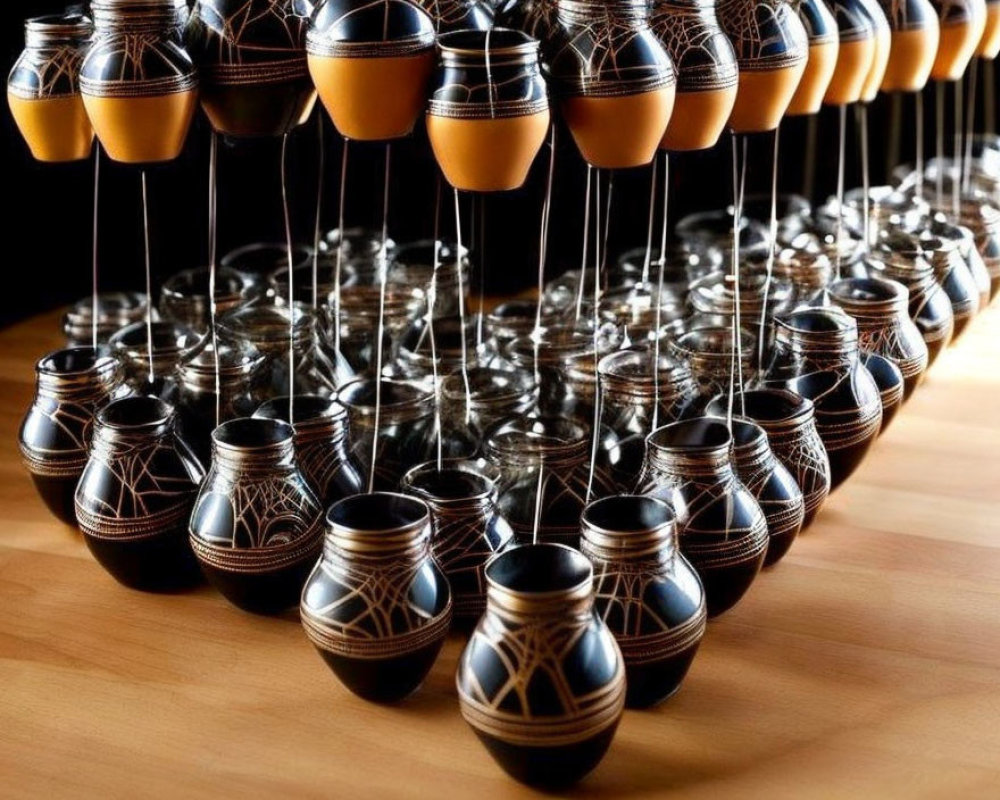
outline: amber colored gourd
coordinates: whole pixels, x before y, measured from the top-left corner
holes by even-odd
[[[885,14],[874,0],[863,0],[865,10],[871,18],[875,29],[875,51],[871,67],[864,81],[861,96],[861,101],[868,104],[874,100],[884,79],[891,53],[891,30]]]
[[[441,62],[435,76],[426,121],[428,136],[436,159],[449,183],[457,189],[484,192],[513,190],[522,186],[548,131],[550,116],[546,88],[538,66],[538,42],[522,32],[509,29],[494,29],[489,32],[465,31],[443,34],[439,37]]]
[[[808,38],[801,22],[791,6],[781,0],[722,0],[717,7],[720,24],[732,42],[737,54],[739,69],[739,88],[728,126],[736,133],[762,132],[775,129],[786,112],[805,71],[808,57]]]
[[[737,96],[738,70],[735,51],[717,22],[714,0],[656,0],[652,8],[650,22],[653,32],[663,44],[677,71],[677,82],[673,112],[660,145],[664,149],[672,151],[706,150],[717,142],[731,113]]]
[[[1000,52],[1000,2],[993,1],[986,3],[986,20],[984,30],[975,53],[976,56],[989,60],[995,59]]]
[[[797,0],[793,5],[806,32],[809,46],[806,68],[786,112],[788,116],[813,114],[818,112],[834,74],[839,50],[839,39],[836,20],[822,0]]]
[[[559,95],[563,116],[582,156],[590,164],[599,168],[628,168],[650,163],[664,135],[673,110],[676,87],[676,77],[669,56],[650,28],[645,4],[639,0],[557,0],[558,17],[563,29],[557,41],[550,43],[549,63],[555,92]]]
[[[887,18],[891,33],[891,42],[888,62],[881,86],[881,91],[919,91],[927,84],[937,53],[940,36],[940,27],[937,14],[929,0],[907,0],[903,3],[896,0],[880,0],[881,7]]]
[[[978,46],[985,30],[987,17],[985,0],[961,0],[957,2],[950,0],[932,0],[932,4],[938,13],[940,24],[940,38],[938,50],[931,72],[931,78],[937,81],[954,81],[961,78]]]
[[[33,156],[42,162],[67,162],[87,158],[91,151],[94,134],[83,104],[78,85],[78,74],[86,42],[91,32],[91,20],[79,15],[54,15],[28,19],[25,25],[26,46],[8,77],[7,96],[12,115]]]
[[[370,4],[361,0],[329,0],[318,7],[311,18],[307,39],[308,68],[323,104],[341,135],[349,139],[368,141],[389,140],[409,135],[425,106],[428,86],[435,60],[433,23],[427,12],[404,0],[388,0],[384,3]],[[372,31],[377,31],[380,38],[373,38]]]
[[[112,160],[127,163],[147,163],[174,160],[181,152],[197,105],[198,89],[197,73],[191,59],[174,37],[175,11],[171,0],[93,0],[95,39],[81,66],[80,85],[84,105],[98,138]]]
[[[874,36],[840,43],[834,75],[824,97],[824,103],[828,105],[842,105],[854,103],[860,100],[865,79],[872,67],[876,49]]]

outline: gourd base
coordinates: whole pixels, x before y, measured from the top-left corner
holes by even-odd
[[[219,134],[240,138],[281,136],[307,121],[315,102],[316,95],[308,76],[298,80],[275,84],[239,86],[203,87],[201,95],[201,105],[213,129]]]
[[[97,136],[110,158],[115,161],[134,164],[163,162],[175,159],[182,151],[197,104],[198,92],[193,89],[154,97],[100,97],[84,95],[83,101]]]
[[[192,588],[204,580],[188,541],[188,534],[183,526],[150,538],[134,541],[116,541],[90,535],[86,529],[82,529],[87,547],[98,562],[116,581],[129,588],[152,592],[169,592]]]
[[[512,744],[474,729],[476,734],[498,764],[508,775],[525,784],[549,790],[565,788],[577,782],[594,769],[601,760],[609,747],[617,727],[617,721],[605,730],[586,740],[574,744],[549,747],[541,746],[537,747]]]
[[[834,450],[827,449],[830,462],[831,474],[831,493],[851,476],[864,459],[878,432],[864,441],[847,447]]]
[[[729,126],[734,133],[747,133],[771,131],[777,128],[797,88],[806,67],[806,58],[798,64],[773,70],[741,70],[739,74],[739,87],[736,102],[729,120]]]
[[[664,135],[674,107],[675,89],[673,85],[651,91],[614,97],[577,96],[564,99],[561,106],[564,118],[583,158],[594,167],[613,169],[643,166],[651,162]]]
[[[716,144],[732,111],[737,95],[737,87],[734,86],[722,89],[692,92],[676,92],[673,110],[665,133],[660,144],[661,148],[670,151],[690,151],[708,149]]]
[[[955,81],[961,78],[981,38],[985,25],[985,16],[984,18],[969,20],[951,25],[941,26],[938,50],[931,71],[931,79],[938,81]]]
[[[994,3],[987,3],[985,27],[975,53],[978,57],[990,60],[995,59],[1000,52],[1000,4]]]
[[[768,545],[763,564],[765,568],[773,566],[781,560],[788,552],[796,539],[799,532],[805,527],[806,522],[804,518],[801,526],[778,534],[769,536]]]
[[[874,37],[840,43],[834,73],[823,99],[824,104],[837,106],[855,103],[860,99],[866,78],[871,69],[876,47]]]
[[[320,655],[344,686],[359,697],[372,702],[383,703],[393,703],[401,701],[419,689],[429,673],[443,645],[443,638],[416,651],[400,656],[383,660],[351,658],[333,654],[318,648]]]
[[[65,477],[55,477],[32,474],[31,478],[40,497],[50,512],[61,521],[68,525],[77,526],[77,521],[75,511],[75,494],[80,475]]]
[[[838,63],[838,52],[839,46],[837,41],[830,41],[810,46],[806,68],[786,112],[787,116],[798,116],[818,113]]]
[[[720,615],[735,606],[750,588],[761,568],[765,557],[765,552],[754,558],[728,566],[704,568],[694,563],[705,590],[707,611],[710,618]]]
[[[232,604],[245,611],[265,615],[279,613],[299,603],[302,589],[314,564],[313,557],[272,572],[252,574],[235,572],[218,568],[201,562],[201,569],[207,580]]]
[[[871,67],[866,76],[862,88],[860,100],[864,103],[869,103],[874,100],[884,79],[891,53],[891,33],[878,27],[875,37],[875,50]]]
[[[500,118],[464,119],[428,114],[426,120],[427,133],[436,159],[446,179],[454,188],[465,191],[490,192],[513,190],[522,186],[527,178],[530,168],[545,138],[550,119],[548,109],[534,114]]]
[[[690,647],[666,658],[637,665],[626,665],[626,707],[632,709],[641,709],[650,708],[664,702],[678,692],[696,654],[700,641]]]
[[[939,37],[939,29],[936,23],[931,27],[914,30],[893,32],[891,38],[890,56],[881,87],[882,91],[919,91],[927,84],[936,55]]]
[[[43,162],[54,163],[69,162],[86,159],[91,153],[94,134],[80,95],[74,95],[27,100],[8,92],[8,101],[12,115],[34,158]]]
[[[387,57],[367,57],[363,58],[308,56],[309,70],[322,102],[341,135],[349,139],[365,141],[380,141],[404,137],[411,132],[425,104],[427,86],[436,57],[432,48],[414,55]]]

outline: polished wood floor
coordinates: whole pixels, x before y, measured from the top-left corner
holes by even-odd
[[[815,524],[780,565],[761,576],[743,603],[710,626],[683,691],[660,709],[626,714],[607,758],[574,792],[580,797],[789,798],[817,797],[1000,798],[1000,307],[977,318],[964,340],[947,352],[853,479],[829,501]],[[93,562],[78,533],[51,520],[36,497],[16,452],[17,426],[32,393],[32,362],[60,343],[55,314],[0,332],[0,797],[514,797],[531,794],[502,775],[459,716],[452,679],[462,642],[450,641],[425,687],[409,701],[391,708],[364,703],[341,687],[310,647],[295,618],[261,618],[239,612],[208,589],[177,596],[150,596],[121,588]]]

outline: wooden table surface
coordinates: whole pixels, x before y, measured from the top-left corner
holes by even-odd
[[[937,797],[1000,798],[1000,307],[977,318],[964,340],[948,351],[852,480],[830,499],[817,521],[776,568],[763,573],[740,606],[711,624],[682,691],[658,710],[626,713],[606,760],[573,791],[581,797]],[[60,343],[55,313],[0,333],[0,797],[471,797],[531,795],[500,772],[460,717],[452,679],[462,642],[451,638],[422,691],[398,707],[365,703],[342,688],[308,643],[296,618],[263,618],[241,613],[208,588],[177,596],[147,595],[122,588],[95,564],[77,532],[52,520],[37,498],[16,452],[17,427],[32,394],[33,362]]]

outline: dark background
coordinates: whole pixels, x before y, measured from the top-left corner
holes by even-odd
[[[8,212],[2,216],[7,275],[24,291],[0,291],[0,325],[90,294],[93,160],[67,165],[35,163],[17,132],[5,102],[3,114],[3,178]],[[207,176],[209,129],[204,116],[198,115],[183,155],[175,162],[148,169],[154,287],[177,270],[207,264]],[[219,186],[219,254],[247,242],[284,239],[280,181],[280,139],[220,143]],[[534,284],[536,279],[539,226],[547,159],[544,148],[527,185],[519,191],[485,198],[485,289],[490,294],[510,293]],[[99,252],[101,290],[144,287],[139,171],[102,158]],[[389,231],[397,241],[431,237],[434,227],[435,167],[423,130],[393,145]],[[547,272],[550,276],[579,265],[586,169],[565,129],[559,130]],[[732,176],[729,135],[709,152],[671,155],[670,220],[694,210],[719,207],[731,201]],[[290,136],[288,148],[289,191],[295,239],[311,242],[319,171],[316,117]],[[650,172],[647,167],[615,174],[608,250],[612,255],[645,242]],[[346,214],[348,225],[381,226],[384,145],[355,143],[351,147]],[[4,55],[9,69],[23,46],[23,18],[62,9],[66,2],[7,0],[1,4]],[[838,118],[834,109],[825,109],[819,118],[814,197],[824,197],[835,189]],[[785,191],[802,191],[807,120],[789,119],[782,126],[780,184]],[[336,227],[341,144],[327,118],[323,228]],[[871,108],[873,182],[884,180],[890,102],[881,95]],[[764,192],[770,185],[771,135],[751,136],[747,193]],[[462,199],[464,236],[484,242],[478,214],[468,196]],[[847,187],[860,182],[852,113],[848,125]],[[903,103],[903,158],[912,158],[912,97]],[[448,189],[442,211],[442,233],[452,237],[454,226],[453,202]],[[926,99],[928,123],[933,116],[933,97]]]

